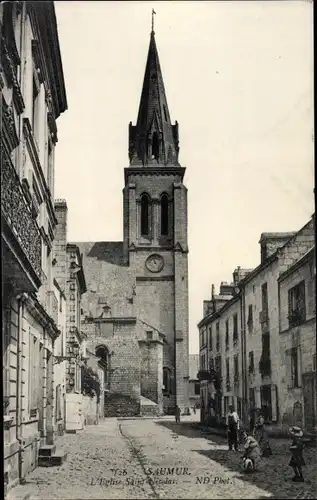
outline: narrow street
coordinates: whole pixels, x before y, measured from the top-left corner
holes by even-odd
[[[233,499],[290,498],[315,498],[316,485],[316,450],[312,448],[305,450],[306,467],[304,471],[305,483],[297,484],[291,481],[292,471],[288,465],[289,456],[287,440],[272,440],[273,456],[263,460],[260,470],[253,474],[243,474],[240,469],[241,453],[228,452],[224,438],[204,433],[195,427],[197,423],[184,419],[179,425],[170,419],[151,420],[147,419],[126,420],[113,418],[105,420],[97,426],[89,426],[78,435],[66,434],[60,441],[68,455],[67,461],[60,467],[38,468],[28,476],[26,484],[10,491],[10,499],[19,500],[25,492],[30,494],[30,500],[49,499],[122,499],[199,498],[212,499],[229,498]]]

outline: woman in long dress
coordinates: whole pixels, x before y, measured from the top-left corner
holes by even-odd
[[[254,432],[254,436],[257,441],[258,442],[261,449],[262,455],[263,457],[267,457],[273,454],[272,453],[272,452],[269,441],[268,434],[265,428],[264,423],[265,423],[263,415],[261,411],[259,411],[258,416],[255,423]]]
[[[253,466],[252,471],[256,471],[259,464],[260,459],[261,455],[261,450],[259,444],[255,438],[251,435],[248,435],[245,431],[243,434],[244,448],[245,452],[242,458],[244,459],[249,458],[252,462]]]

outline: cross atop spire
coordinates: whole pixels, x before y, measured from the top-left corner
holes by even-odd
[[[156,13],[154,9],[152,9],[152,26],[151,33],[155,34],[154,29],[154,15],[156,15]]]
[[[134,127],[130,121],[129,130],[129,151],[130,165],[144,165],[178,165],[178,122],[172,125],[168,108],[163,79],[156,44],[154,30],[154,18],[155,12],[153,8],[152,13],[152,28],[149,48],[140,103],[137,122]]]

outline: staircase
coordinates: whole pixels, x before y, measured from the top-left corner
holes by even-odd
[[[151,400],[143,396],[142,395],[140,399],[141,407],[141,414],[142,416],[155,417],[160,416],[161,413],[157,404]]]
[[[119,393],[105,393],[104,410],[104,417],[131,417],[140,415],[140,402],[130,396]]]
[[[62,465],[67,458],[67,454],[62,450],[56,450],[56,445],[44,445],[39,448],[38,467],[45,467],[58,466]]]

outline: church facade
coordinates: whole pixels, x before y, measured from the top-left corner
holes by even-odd
[[[176,405],[185,410],[188,406],[189,352],[188,347],[188,249],[187,226],[187,190],[183,182],[185,170],[179,163],[178,123],[172,124],[169,112],[155,38],[155,34],[152,29],[138,116],[136,125],[129,124],[129,166],[124,169],[123,210],[123,242],[76,242],[82,255],[87,291],[82,298],[82,329],[87,335],[87,348],[94,353],[102,352],[105,364],[105,416],[125,415],[174,413]]]

